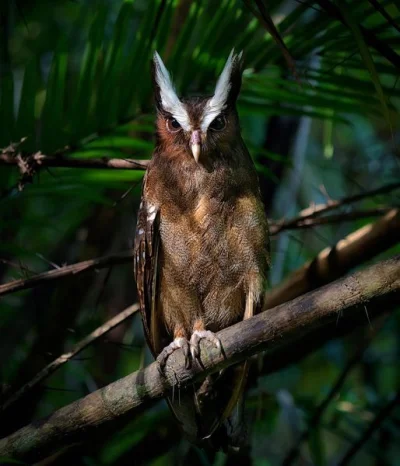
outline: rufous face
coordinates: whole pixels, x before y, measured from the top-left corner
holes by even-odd
[[[232,51],[218,80],[212,97],[196,97],[188,99],[179,99],[171,81],[169,74],[157,52],[154,56],[154,73],[156,88],[156,98],[158,114],[157,119],[157,133],[160,141],[168,145],[169,149],[187,149],[197,162],[211,151],[223,150],[226,145],[236,137],[240,131],[235,104],[241,83],[241,54],[235,55]]]

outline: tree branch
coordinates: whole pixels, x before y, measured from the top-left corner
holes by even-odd
[[[343,275],[352,268],[372,258],[378,254],[398,244],[400,236],[400,210],[393,209],[377,222],[369,224],[353,232],[333,246],[325,249],[319,253],[317,257],[292,273],[281,283],[266,293],[264,307],[268,309],[297,297],[324,284],[328,283]]]
[[[174,386],[184,387],[222,369],[262,351],[272,352],[292,341],[298,341],[311,331],[334,324],[339,313],[357,315],[357,309],[367,303],[378,306],[380,310],[384,309],[383,303],[398,303],[400,296],[400,255],[392,259],[375,265],[301,297],[287,304],[282,305],[221,331],[218,335],[224,348],[223,356],[215,347],[209,347],[206,342],[201,344],[201,355],[204,371],[196,362],[191,369],[185,369],[184,358],[181,350],[174,352],[169,358],[165,377],[161,376],[155,363],[107,386],[61,409],[44,419],[27,426],[0,441],[0,456],[32,462],[47,456],[52,452],[81,439],[83,434],[91,434],[101,426],[115,421],[128,414],[132,415],[135,410],[167,395]]]
[[[18,390],[0,406],[0,412],[4,411],[17,401],[27,392],[36,386],[46,378],[53,374],[57,369],[77,355],[87,347],[119,325],[134,314],[139,310],[139,304],[135,304],[122,311],[92,332],[79,342],[69,351],[63,354],[54,360],[37,373],[30,381],[25,384]]]
[[[266,308],[275,306],[300,295],[305,292],[315,288],[321,284],[326,283],[340,276],[351,268],[371,258],[375,255],[388,249],[398,242],[400,235],[400,210],[394,209],[374,224],[370,224],[352,233],[343,239],[333,248],[324,250],[311,262],[291,274],[289,278],[272,290],[269,290],[266,299]],[[38,274],[30,278],[16,280],[0,285],[0,296],[31,288],[72,275],[77,275],[91,270],[105,268],[113,265],[129,263],[132,259],[134,253],[130,250],[69,265]],[[336,254],[339,264],[335,261],[331,261],[331,254]],[[316,268],[315,264],[322,264]],[[310,283],[311,278],[315,281]]]
[[[301,211],[297,217],[287,220],[282,220],[275,223],[275,230],[271,230],[276,234],[283,230],[291,229],[300,223],[302,223],[325,214],[330,211],[336,209],[355,203],[361,200],[385,194],[400,189],[400,183],[391,183],[370,191],[365,191],[356,195],[343,198],[339,200],[330,200],[325,204],[313,205]]]
[[[62,267],[38,274],[30,278],[16,280],[0,285],[0,296],[41,285],[61,278],[66,276],[75,275],[92,270],[104,268],[114,265],[127,263],[132,260],[133,252],[130,250],[110,255],[101,257],[80,262]]]
[[[311,217],[307,216],[303,219],[301,216],[289,221],[288,223],[270,222],[270,231],[271,235],[276,235],[286,230],[293,230],[314,228],[315,226],[328,225],[373,217],[380,216],[398,207],[396,206],[386,206],[384,207],[379,207],[371,209],[367,209],[348,212],[343,212],[322,217],[317,217],[315,216]]]
[[[7,148],[3,149],[0,155],[0,164],[7,165],[14,165],[19,167],[22,175],[32,176],[33,172],[40,167],[54,167],[77,168],[114,169],[137,170],[145,170],[148,164],[149,160],[135,160],[127,158],[122,159],[105,157],[97,158],[90,158],[86,159],[78,158],[65,157],[61,155],[56,155],[52,156],[43,154],[39,152],[32,154],[25,154],[16,152],[12,145]]]

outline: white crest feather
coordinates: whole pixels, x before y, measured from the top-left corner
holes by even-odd
[[[225,109],[231,86],[231,82],[230,80],[233,67],[236,62],[241,60],[242,52],[236,56],[234,53],[234,49],[232,49],[221,74],[218,80],[215,88],[213,97],[208,102],[204,109],[201,127],[202,131],[206,131],[211,122]]]
[[[157,52],[154,53],[155,74],[155,78],[160,90],[160,95],[162,107],[168,112],[172,114],[182,127],[186,131],[190,130],[190,119],[183,103],[179,100],[169,74],[161,58]]]

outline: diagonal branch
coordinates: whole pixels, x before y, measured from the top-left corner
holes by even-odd
[[[84,398],[62,408],[46,418],[28,425],[0,441],[0,455],[17,460],[33,462],[45,457],[54,451],[71,444],[86,435],[97,431],[99,427],[116,421],[127,415],[131,416],[139,407],[146,407],[156,400],[166,396],[174,386],[184,387],[213,373],[262,351],[272,352],[278,348],[284,349],[285,345],[293,341],[301,341],[310,331],[320,328],[335,325],[338,313],[351,314],[361,320],[358,309],[367,302],[381,313],[400,301],[400,255],[390,260],[376,264],[364,270],[301,297],[287,304],[276,307],[273,311],[268,311],[221,331],[218,335],[222,343],[224,354],[203,342],[201,346],[201,355],[204,371],[197,363],[190,369],[185,368],[184,357],[180,349],[169,357],[165,378],[161,376],[155,363],[88,395]]]
[[[132,260],[133,252],[130,250],[114,254],[84,261],[62,267],[38,274],[30,278],[16,280],[0,285],[0,296],[41,285],[67,276],[76,275],[89,271],[108,267],[114,265],[127,263]]]
[[[338,464],[340,466],[344,466],[349,464],[350,462],[374,433],[376,431],[380,428],[382,424],[396,407],[400,405],[400,389],[389,403],[387,403],[381,410],[370,424],[366,431],[361,436],[350,448],[343,458]]]
[[[52,374],[65,363],[70,360],[90,345],[129,318],[139,310],[139,305],[135,304],[122,311],[92,332],[79,342],[69,351],[63,354],[54,360],[36,374],[30,381],[25,384],[0,406],[0,412],[7,409],[16,402],[30,390],[36,386]]]
[[[354,267],[359,265],[399,243],[400,239],[400,211],[394,208],[378,221],[367,225],[353,232],[333,246],[327,248],[320,252],[318,256],[290,274],[284,281],[266,293],[264,304],[265,308],[270,308],[301,295],[322,285],[330,282],[342,276]]]
[[[389,193],[394,191],[400,189],[400,182],[387,184],[376,189],[367,191],[351,196],[343,198],[339,200],[331,200],[325,204],[313,205],[301,211],[298,216],[288,220],[282,220],[276,223],[274,227],[273,233],[276,234],[283,230],[290,229],[301,223],[305,223],[309,220],[325,214],[331,211],[357,202],[369,198]]]
[[[275,235],[285,230],[290,230],[309,229],[317,226],[328,225],[352,221],[360,219],[365,219],[382,215],[388,213],[389,211],[397,208],[397,206],[386,206],[384,207],[380,207],[348,212],[343,212],[322,217],[316,217],[302,219],[302,217],[297,217],[296,221],[291,220],[289,225],[284,224],[280,224],[277,222],[270,222],[270,231],[271,235]]]

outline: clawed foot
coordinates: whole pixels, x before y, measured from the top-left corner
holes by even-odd
[[[205,339],[217,347],[221,352],[221,343],[218,337],[212,332],[208,330],[197,330],[193,332],[190,341],[190,351],[193,358],[200,361],[200,340]]]
[[[174,339],[174,341],[164,348],[157,358],[160,372],[163,376],[168,357],[175,351],[180,348],[182,348],[185,359],[185,368],[189,369],[191,365],[190,353],[193,359],[197,359],[201,365],[200,354],[200,340],[205,339],[222,351],[221,343],[218,337],[213,332],[206,330],[197,330],[193,332],[189,343],[186,338],[180,337]]]
[[[159,364],[159,370],[163,375],[168,357],[177,349],[182,348],[185,358],[185,365],[186,369],[190,368],[189,347],[189,343],[187,339],[182,337],[178,337],[172,342],[162,350],[162,352],[158,355],[157,360]]]

